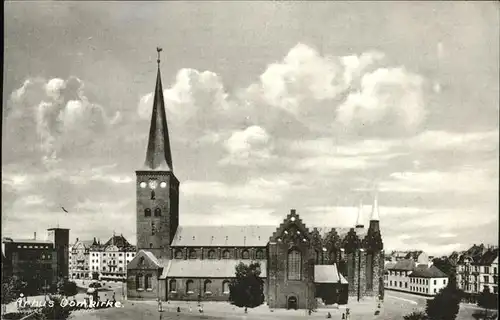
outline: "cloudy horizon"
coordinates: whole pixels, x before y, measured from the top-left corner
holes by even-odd
[[[493,2],[417,3],[236,2],[232,3],[158,2],[147,3],[123,2],[6,2],[5,9],[2,157],[2,235],[26,239],[57,225],[71,229],[70,240],[99,238],[106,242],[115,231],[135,243],[135,173],[144,163],[156,74],[156,46],[163,47],[161,69],[175,174],[180,181],[180,225],[207,224],[214,225],[243,224],[279,225],[293,207],[310,229],[317,226],[348,227],[355,224],[359,202],[363,203],[364,222],[367,227],[374,195],[378,192],[381,230],[386,251],[398,249],[420,249],[435,255],[447,254],[480,243],[495,244],[498,237],[498,183],[499,27],[498,8]]]

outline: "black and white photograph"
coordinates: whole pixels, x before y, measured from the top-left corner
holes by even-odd
[[[2,160],[2,191],[1,319],[48,320],[168,320],[172,319],[257,320],[329,319],[346,320],[498,320],[500,5],[494,1],[7,1],[3,3]]]

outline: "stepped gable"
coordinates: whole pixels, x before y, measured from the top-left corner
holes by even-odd
[[[299,230],[301,234],[308,238],[307,240],[311,241],[310,240],[310,232],[294,209],[292,209],[290,213],[286,216],[282,223],[280,224],[276,230],[271,236],[269,240],[272,242],[278,241],[278,239],[282,237],[284,232],[287,228],[287,226],[294,224]]]
[[[355,251],[356,249],[360,247],[361,242],[359,238],[357,236],[353,227],[350,230],[345,237],[342,242],[342,245],[345,250],[346,253],[351,253]]]
[[[323,247],[324,245],[324,241],[319,232],[317,228],[313,228],[313,229],[310,234],[310,237],[312,245],[316,247]]]
[[[327,247],[328,248],[335,248],[340,249],[341,247],[341,239],[338,233],[337,232],[336,228],[333,228],[326,234],[325,239],[325,244]]]

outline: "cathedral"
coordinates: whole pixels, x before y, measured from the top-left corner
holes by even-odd
[[[361,205],[356,225],[351,228],[308,227],[295,210],[291,209],[279,226],[179,226],[179,182],[174,173],[160,71],[160,62],[158,58],[158,68],[147,149],[144,167],[136,172],[136,206],[137,254],[127,267],[127,298],[131,300],[162,300],[227,301],[229,296],[229,282],[235,275],[235,266],[239,263],[260,262],[261,276],[264,282],[264,294],[269,308],[309,309],[335,303],[344,304],[350,299],[359,300],[368,296],[383,297],[383,273],[384,261],[383,244],[379,227],[378,201],[375,197],[368,229],[361,222]]]

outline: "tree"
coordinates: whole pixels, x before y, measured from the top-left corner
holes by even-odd
[[[455,320],[460,308],[460,302],[462,298],[462,292],[454,287],[448,286],[443,289],[431,300],[427,300],[426,312],[429,319],[432,320]]]
[[[12,276],[7,278],[2,278],[1,298],[2,310],[4,311],[6,305],[15,300],[19,298],[20,294],[23,292],[26,287],[26,283],[16,276]]]
[[[76,295],[78,292],[77,286],[75,282],[69,281],[66,278],[58,287],[58,293],[62,295],[68,297]]]
[[[418,311],[417,313],[416,311],[404,316],[403,319],[406,320],[428,320],[428,318],[425,312]]]
[[[488,309],[496,309],[498,300],[497,298],[498,296],[490,292],[490,291],[489,287],[485,287],[483,291],[479,296],[478,299],[478,306],[484,308],[485,310],[485,318],[487,318]]]
[[[261,272],[260,267],[260,263],[256,262],[249,265],[242,263],[238,264],[235,269],[235,278],[231,280],[229,287],[230,291],[229,299],[230,303],[240,307],[245,307],[253,308],[261,305],[264,301],[264,283],[260,276]]]

